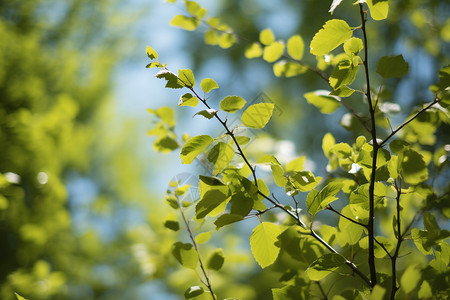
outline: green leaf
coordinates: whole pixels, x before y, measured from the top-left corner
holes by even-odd
[[[176,89],[183,88],[184,86],[178,79],[177,75],[174,73],[164,68],[162,69],[154,76],[160,79],[165,79],[167,82],[165,87],[167,88],[171,88]]]
[[[378,62],[376,72],[386,79],[396,77],[401,77],[406,74],[407,74],[409,69],[408,64],[404,59],[401,54],[396,56],[382,56]]]
[[[202,22],[194,17],[189,17],[181,15],[176,15],[172,20],[170,23],[171,26],[173,26],[181,28],[185,30],[191,31],[195,30],[200,24]]]
[[[210,238],[212,234],[212,232],[210,231],[206,232],[203,232],[198,234],[195,238],[195,242],[198,244],[202,244],[208,241]]]
[[[242,97],[236,96],[226,96],[220,103],[220,107],[223,111],[231,113],[233,113],[239,110],[245,106],[246,102]]]
[[[163,226],[169,229],[174,231],[178,231],[180,228],[179,222],[175,220],[169,219],[165,219],[163,224],[165,225]]]
[[[188,106],[195,107],[197,106],[199,102],[198,98],[194,97],[192,94],[188,93],[185,94],[181,96],[179,101],[178,106]]]
[[[345,184],[338,182],[331,182],[326,186],[319,192],[313,190],[308,194],[306,202],[309,213],[313,216],[321,210],[325,209],[326,206],[337,199],[336,195],[342,188]]]
[[[306,158],[304,155],[293,160],[286,165],[286,172],[298,172],[303,171],[304,161],[305,163]]]
[[[201,7],[197,2],[193,1],[186,1],[185,5],[188,12],[194,16],[200,19],[201,19],[206,15],[207,11],[206,9]]]
[[[331,150],[332,148],[335,144],[335,140],[332,134],[330,133],[326,133],[322,141],[322,148],[325,156],[328,158],[331,156]]]
[[[249,59],[256,58],[260,57],[263,53],[263,49],[259,43],[255,42],[253,43],[245,49],[245,54],[244,52],[245,57]]]
[[[433,295],[431,287],[428,281],[424,280],[422,283],[420,288],[418,292],[418,297],[421,299],[427,298],[431,298]]]
[[[304,44],[303,40],[300,35],[294,35],[288,40],[287,45],[287,51],[289,55],[293,58],[297,60],[301,60],[303,58],[304,50]]]
[[[371,16],[374,20],[382,20],[387,18],[389,9],[389,4],[388,0],[367,0],[366,2],[369,8]]]
[[[18,300],[28,300],[28,299],[22,296],[17,293],[14,293],[17,299]]]
[[[292,183],[297,190],[304,192],[309,191],[316,187],[319,182],[320,182],[322,178],[318,176],[319,177],[315,177],[312,172],[306,171],[300,171],[302,172],[297,172],[289,177]]]
[[[263,59],[268,62],[270,63],[274,62],[280,58],[284,53],[285,46],[283,43],[277,42],[273,42],[273,43],[265,47],[264,46],[263,55]]]
[[[385,299],[384,296],[386,293],[386,289],[381,286],[377,284],[377,285],[373,286],[375,287],[373,288],[369,298],[371,300],[381,300]]]
[[[351,57],[358,55],[359,53],[363,48],[363,42],[360,38],[352,37],[352,38],[344,42],[344,50],[347,55]]]
[[[234,157],[235,152],[231,146],[223,142],[219,142],[212,148],[208,155],[208,160],[212,163],[214,164],[213,175],[217,175],[219,173],[226,167],[227,167]]]
[[[306,299],[302,297],[302,289],[300,286],[294,285],[287,285],[281,288],[272,288],[272,290],[273,300],[287,300]]]
[[[224,257],[222,249],[219,248],[212,253],[207,260],[206,264],[208,269],[216,270],[217,271],[221,269],[223,265],[224,261]]]
[[[249,137],[245,136],[235,136],[236,139],[238,144],[241,146],[247,144],[251,139]]]
[[[304,94],[304,96],[309,103],[315,106],[319,109],[321,113],[326,114],[330,114],[332,113],[340,107],[340,98],[335,96],[329,96],[329,91],[322,90],[318,90],[318,91],[311,92]]]
[[[223,194],[221,191],[217,190],[208,190],[203,196],[197,203],[195,208],[196,212],[196,218],[199,219],[205,218],[207,215],[220,205],[227,199],[227,195]]]
[[[264,268],[270,265],[275,261],[278,256],[280,249],[277,243],[278,239],[278,235],[280,235],[281,231],[277,225],[273,223],[267,222],[261,222],[258,226],[254,228],[250,238],[250,244],[252,253],[255,259],[262,268]]]
[[[213,109],[205,109],[207,110],[202,110],[193,115],[194,118],[197,115],[203,116],[204,117],[208,119],[209,119],[213,118],[217,111]]]
[[[259,36],[260,42],[264,45],[269,45],[273,43],[275,39],[273,32],[272,33],[271,29],[265,29],[261,31]]]
[[[401,161],[401,165],[402,175],[405,182],[414,185],[422,182],[428,179],[428,170],[427,165],[422,155],[414,150],[409,149],[404,151],[402,157]]]
[[[180,69],[178,72],[178,76],[185,86],[190,87],[194,87],[195,85],[195,79],[193,73],[190,69]]]
[[[182,148],[180,156],[182,161],[182,164],[189,164],[203,151],[215,140],[213,138],[207,135],[200,135],[198,136],[192,137],[192,138],[188,140]]]
[[[184,295],[185,299],[189,299],[194,298],[198,296],[203,294],[204,292],[204,291],[203,287],[199,286],[191,286],[185,291]]]
[[[198,261],[198,255],[194,248],[192,244],[188,243],[177,242],[172,245],[172,252],[173,256],[177,259],[180,264],[187,268],[194,269],[196,268]]]
[[[338,89],[346,85],[352,84],[356,77],[359,66],[353,64],[349,59],[344,59],[337,64],[334,69],[329,79],[330,86],[334,89]]]
[[[342,86],[341,86],[337,89],[336,89],[329,94],[330,95],[341,97],[348,97],[352,95],[355,91],[355,90],[344,85]]]
[[[157,53],[154,49],[149,46],[147,46],[146,49],[146,53],[148,57],[152,60],[158,58],[158,54]]]
[[[273,71],[276,76],[279,77],[283,76],[287,78],[296,76],[304,73],[307,71],[307,67],[295,62],[288,62],[284,60],[281,60],[273,65]]]
[[[419,283],[422,276],[421,271],[420,265],[410,265],[405,271],[402,276],[400,280],[400,284],[402,288],[407,294],[414,290],[417,286]]]
[[[244,112],[241,119],[243,124],[248,127],[253,128],[263,128],[267,124],[271,117],[273,112],[274,107],[274,103],[258,103],[248,107]]]
[[[310,46],[310,50],[311,54],[318,56],[322,56],[328,53],[352,37],[352,30],[348,24],[343,20],[333,19],[328,21],[324,24],[323,28],[318,31],[315,35],[312,41]]]
[[[213,223],[215,224],[217,230],[226,225],[232,224],[233,223],[238,222],[244,219],[243,216],[234,214],[223,214]]]
[[[206,78],[201,81],[201,89],[202,89],[204,93],[209,93],[211,90],[219,88],[218,84],[212,79],[210,78]]]
[[[344,265],[346,261],[344,257],[339,254],[333,253],[329,253],[322,256],[313,262],[307,270],[307,274],[310,280],[318,281],[322,279],[328,275],[333,271],[337,270],[340,266]]]
[[[176,149],[180,146],[178,142],[173,138],[169,136],[162,136],[155,141],[153,145],[154,150],[161,153],[168,153]]]
[[[280,165],[276,164],[271,164],[271,168],[275,184],[281,187],[283,187],[285,186],[287,182],[287,178],[282,175],[284,175],[284,171],[282,167]]]

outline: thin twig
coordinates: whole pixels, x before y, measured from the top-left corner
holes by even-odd
[[[367,228],[367,225],[359,222],[348,217],[344,215],[338,211],[334,209],[331,205],[327,205],[326,209],[331,211],[335,213],[349,221],[361,226],[365,228]]]
[[[390,135],[383,140],[380,144],[380,146],[382,146],[392,137],[404,127],[411,122],[416,119],[419,115],[427,110],[440,101],[440,99],[436,96],[433,101],[425,107],[423,108],[419,111],[413,116],[398,127],[396,128],[398,129],[393,130]]]
[[[213,300],[216,300],[216,297],[212,289],[212,286],[210,281],[203,264],[199,251],[198,246],[196,242],[193,234],[182,208],[180,205],[180,210],[182,218],[185,224],[187,230],[189,234],[191,240],[193,244],[194,248],[197,253],[198,259],[201,269],[206,281],[201,280],[203,284],[205,284],[210,292]]]

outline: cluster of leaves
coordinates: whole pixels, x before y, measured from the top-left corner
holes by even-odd
[[[448,171],[448,146],[441,146],[432,153],[423,146],[436,144],[434,135],[441,125],[449,123],[449,105],[450,67],[443,67],[439,74],[439,83],[431,87],[434,98],[415,111],[395,129],[391,128],[389,117],[392,107],[383,94],[372,90],[368,57],[366,24],[368,17],[367,5],[373,20],[384,20],[388,17],[389,1],[367,1],[356,2],[361,18],[361,26],[351,28],[345,20],[335,19],[327,21],[310,42],[310,53],[317,58],[317,67],[306,66],[301,60],[304,54],[304,41],[298,34],[293,36],[285,43],[276,40],[270,29],[261,30],[259,39],[244,52],[247,58],[261,57],[269,63],[275,62],[273,69],[276,76],[296,76],[310,70],[325,79],[332,91],[320,90],[303,94],[307,101],[325,114],[331,114],[342,106],[348,108],[350,117],[358,120],[367,131],[365,136],[358,136],[353,143],[337,143],[330,133],[324,135],[322,149],[329,162],[325,179],[304,169],[305,156],[282,165],[275,156],[266,154],[251,162],[242,149],[242,145],[249,142],[248,137],[239,135],[238,127],[258,129],[264,128],[272,116],[274,105],[270,103],[258,103],[246,107],[246,101],[238,96],[226,96],[220,103],[220,109],[215,109],[208,103],[206,95],[219,86],[212,78],[202,79],[200,87],[205,96],[197,93],[193,71],[181,68],[177,75],[156,60],[146,66],[161,68],[155,77],[166,80],[166,87],[176,89],[186,88],[189,92],[181,96],[179,106],[196,106],[201,103],[206,108],[194,114],[218,121],[225,129],[225,135],[215,138],[208,135],[199,135],[185,140],[180,156],[182,164],[190,164],[200,155],[204,155],[213,166],[212,176],[199,175],[199,198],[192,202],[181,202],[178,197],[184,194],[188,187],[180,186],[167,196],[166,201],[172,208],[180,211],[191,238],[191,243],[174,243],[174,256],[183,266],[194,269],[200,264],[204,283],[209,293],[199,286],[191,287],[184,293],[186,298],[203,297],[216,299],[208,273],[204,269],[196,241],[194,237],[185,213],[189,207],[194,207],[192,220],[201,225],[212,221],[218,230],[228,225],[254,217],[258,217],[261,223],[254,228],[250,237],[251,251],[257,263],[263,268],[273,265],[284,271],[279,283],[273,283],[272,294],[274,299],[306,299],[317,287],[325,299],[331,291],[336,299],[393,299],[397,297],[429,298],[438,299],[449,291],[448,268],[450,247],[445,240],[450,236],[450,231],[440,228],[435,215],[448,219],[448,187],[436,190],[429,182]],[[381,57],[375,71],[385,80],[405,76],[409,68],[402,55]],[[207,12],[192,1],[185,1],[190,17],[175,17],[171,24],[190,30],[196,29]],[[269,167],[275,184],[291,197],[295,207],[279,201],[265,180],[256,176],[257,165]],[[415,263],[405,268],[399,268],[398,260],[409,251],[415,251],[415,257],[432,256],[431,264]],[[339,217],[337,226],[319,225],[314,221],[317,214],[326,209]],[[366,112],[356,112],[345,100],[356,92],[363,95]],[[232,129],[221,113],[234,114],[242,111],[241,124]],[[349,283],[348,290],[332,291],[333,284],[339,278],[357,277]],[[261,220],[266,216],[269,220],[274,209],[283,211],[286,218],[274,222]],[[297,197],[305,192],[308,215],[300,212]],[[360,67],[367,91],[353,87]],[[181,227],[175,217],[165,224],[170,230],[177,230]],[[330,204],[339,199],[347,203],[338,211]],[[153,61],[159,56],[151,47],[147,47],[147,55]],[[379,128],[391,129],[384,137],[380,139]],[[334,0],[330,9],[331,14],[342,2]],[[322,72],[330,65],[334,69],[329,76]],[[424,230],[415,227],[419,220],[423,220]],[[222,255],[207,261],[220,260],[221,267],[224,260]],[[433,165],[437,170],[430,179],[430,169]],[[357,30],[362,32],[362,38],[354,36]],[[189,20],[193,26],[178,21]],[[171,129],[165,131],[167,136],[173,134]],[[407,240],[414,240],[415,250],[411,244]],[[290,60],[278,61],[284,56]],[[222,32],[216,27],[210,30]],[[330,290],[325,293],[323,286]]]

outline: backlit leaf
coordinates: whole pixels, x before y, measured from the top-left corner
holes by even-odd
[[[340,266],[344,265],[346,260],[339,254],[333,253],[329,253],[322,256],[313,262],[307,270],[308,277],[312,280],[319,281],[325,277],[333,271],[337,270]]]
[[[355,80],[359,66],[357,65],[355,66],[351,61],[346,59],[339,62],[335,67],[329,79],[330,86],[334,89],[338,89],[343,86],[351,84]]]
[[[287,45],[287,51],[289,55],[293,58],[297,60],[301,60],[303,58],[304,48],[304,44],[303,40],[300,35],[294,35],[288,40]]]
[[[259,57],[262,55],[263,51],[263,49],[259,43],[255,42],[251,44],[251,45],[247,47],[244,54],[246,58],[250,59]]]
[[[322,56],[328,53],[343,43],[347,40],[352,37],[352,30],[348,24],[343,20],[333,19],[328,21],[324,24],[323,28],[318,31],[315,35],[312,41],[310,46],[310,50],[311,54],[318,56]]]
[[[189,17],[181,15],[176,15],[172,20],[170,23],[171,26],[173,26],[181,28],[185,30],[192,31],[196,29],[200,24],[200,20],[197,19],[193,17]]]
[[[366,0],[366,2],[369,8],[371,17],[375,20],[382,20],[387,18],[389,9],[389,4],[388,0]]]
[[[226,96],[220,103],[220,107],[222,111],[233,113],[242,108],[245,106],[246,102],[242,97],[236,96]]]
[[[340,98],[335,96],[329,96],[329,91],[322,90],[318,90],[318,91],[306,93],[304,96],[309,103],[314,105],[315,106],[319,109],[321,113],[327,114],[331,114],[332,113],[340,107]]]
[[[209,78],[206,78],[201,81],[201,89],[202,89],[204,93],[208,93],[212,90],[220,87],[218,85],[213,79]]]
[[[281,231],[277,225],[273,223],[267,222],[261,222],[258,226],[254,228],[250,238],[250,244],[252,253],[255,259],[262,268],[264,268],[270,265],[275,261],[278,256],[280,249],[276,244],[278,240],[277,238]]]
[[[208,155],[208,160],[215,165],[214,166],[213,174],[216,175],[222,171],[231,162],[233,158],[235,153],[232,147],[229,145],[223,142],[219,142],[212,148]]]
[[[274,62],[280,58],[284,53],[285,46],[283,43],[277,42],[273,42],[273,43],[265,47],[264,46],[263,55],[263,59],[269,63]]]
[[[196,107],[198,104],[199,100],[191,94],[189,93],[183,94],[180,98],[178,105],[181,106],[187,106]]]
[[[322,147],[324,154],[327,158],[329,158],[331,154],[331,149],[335,144],[335,140],[332,134],[330,133],[326,133],[322,141]]]
[[[158,58],[158,54],[157,53],[154,49],[149,46],[147,46],[146,49],[146,53],[149,58],[153,60],[154,59]]]
[[[196,212],[196,217],[197,219],[201,219],[205,217],[212,211],[217,207],[223,203],[227,198],[227,195],[223,194],[221,191],[217,190],[208,190],[203,196],[197,203],[195,208]]]
[[[194,87],[195,85],[195,79],[193,73],[190,69],[181,69],[178,71],[178,75],[179,79],[183,82],[183,84],[189,87]]]
[[[212,232],[210,231],[206,232],[203,232],[198,234],[195,238],[195,240],[197,244],[201,244],[207,242],[210,238],[212,234]]]
[[[410,265],[404,272],[400,280],[400,284],[405,293],[409,293],[414,290],[419,283],[422,275],[421,270],[419,265]]]
[[[335,182],[331,182],[326,186],[318,193],[314,192],[314,190],[309,193],[306,202],[309,213],[314,216],[317,212],[324,209],[330,203],[337,199],[336,195],[341,189],[344,185],[343,183]]]
[[[273,112],[274,107],[274,103],[258,103],[248,107],[244,112],[241,119],[243,124],[248,127],[253,128],[263,128],[267,124],[271,117]]]
[[[352,37],[352,38],[344,42],[344,50],[347,55],[351,57],[352,57],[359,54],[359,53],[363,48],[363,42],[360,38]]]
[[[182,148],[180,156],[183,164],[190,164],[200,153],[206,149],[206,147],[210,145],[214,140],[213,138],[207,135],[200,135],[198,136],[192,137],[192,138],[188,140]]]
[[[204,117],[208,119],[209,119],[213,118],[216,112],[214,109],[205,109],[207,110],[202,110],[193,115],[194,118],[197,115],[203,116]]]
[[[207,10],[201,7],[197,2],[193,1],[186,1],[185,5],[188,12],[194,16],[195,16],[200,19],[202,19],[205,15],[207,12]]]
[[[273,71],[276,76],[279,77],[283,76],[287,78],[296,76],[304,73],[307,71],[307,67],[295,62],[288,62],[284,60],[281,60],[273,65]]]
[[[264,45],[269,45],[273,43],[275,39],[273,32],[269,29],[265,29],[261,31],[259,36],[260,42]]]

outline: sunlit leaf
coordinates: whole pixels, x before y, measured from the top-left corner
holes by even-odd
[[[335,96],[329,96],[329,91],[322,90],[318,90],[318,91],[306,93],[304,96],[309,103],[314,105],[315,106],[319,109],[321,113],[327,114],[331,114],[332,113],[340,107],[340,98]]]
[[[269,45],[273,43],[275,39],[273,32],[269,29],[265,29],[261,31],[259,36],[260,42],[264,45]]]
[[[410,265],[404,272],[400,280],[400,284],[405,293],[409,293],[416,288],[419,283],[422,276],[421,271],[421,269],[419,265]]]
[[[239,110],[245,106],[246,102],[242,97],[236,96],[226,96],[220,103],[220,109],[226,112],[234,113],[235,112]]]
[[[285,46],[283,43],[277,42],[273,42],[273,43],[265,47],[264,46],[263,55],[263,59],[269,63],[274,62],[280,58],[284,53]]]
[[[200,24],[200,20],[199,20],[194,17],[189,17],[181,15],[176,15],[172,20],[170,23],[171,26],[173,26],[181,28],[185,30],[192,31],[196,29]]]
[[[307,270],[308,277],[312,280],[318,281],[322,279],[328,275],[333,271],[337,270],[340,266],[344,265],[346,260],[339,254],[333,253],[329,253],[322,256],[313,262]]]
[[[330,133],[326,133],[322,141],[322,147],[324,154],[327,158],[329,158],[331,154],[331,150],[332,148],[335,144],[335,140],[332,134]]]
[[[312,55],[321,56],[327,54],[350,38],[352,37],[352,30],[348,24],[343,20],[333,19],[328,21],[324,24],[323,28],[318,31],[315,35],[311,43],[310,47],[310,51]]]
[[[253,128],[263,128],[267,124],[271,117],[273,112],[274,107],[274,103],[258,103],[248,107],[244,112],[241,118],[243,124],[248,127]]]
[[[178,105],[181,106],[188,106],[195,107],[197,106],[199,102],[198,98],[194,97],[192,94],[188,93],[185,94],[180,97],[180,99]]]
[[[263,53],[263,49],[259,43],[255,42],[246,48],[246,49],[244,54],[246,58],[250,59],[260,57]]]
[[[359,53],[363,48],[363,42],[360,38],[352,37],[352,38],[344,42],[344,50],[347,55],[351,57],[358,55]]]
[[[389,1],[387,0],[366,0],[366,2],[369,8],[371,16],[374,20],[382,20],[387,18],[389,9]]]
[[[154,59],[158,58],[158,54],[157,53],[154,49],[149,46],[147,46],[146,49],[146,53],[149,58],[153,60]]]
[[[278,240],[278,235],[282,232],[276,224],[268,222],[261,222],[258,226],[254,228],[250,238],[250,244],[252,253],[255,259],[262,268],[264,268],[270,265],[275,261],[278,256],[280,249],[278,245],[276,244]]]
[[[334,89],[338,89],[343,86],[351,84],[355,80],[359,67],[357,64],[356,66],[349,60],[341,60],[335,67],[329,79],[330,86]]]
[[[195,240],[197,244],[202,244],[208,241],[210,238],[212,234],[212,232],[210,231],[206,232],[203,232],[198,234],[195,238]]]
[[[186,1],[185,5],[188,12],[194,16],[200,19],[202,19],[205,15],[207,12],[207,10],[206,9],[201,7],[197,2],[193,1]]]
[[[208,155],[208,160],[215,165],[214,166],[213,174],[216,175],[222,171],[231,162],[233,158],[235,153],[232,147],[227,144],[223,142],[219,142],[212,148]]]
[[[208,190],[203,196],[197,203],[195,208],[196,212],[196,217],[197,219],[201,219],[205,217],[212,211],[217,207],[223,203],[227,198],[227,195],[223,194],[221,191],[217,190]]]
[[[294,35],[288,40],[287,45],[287,51],[289,55],[293,58],[297,60],[301,60],[303,58],[304,48],[304,44],[303,40],[300,35]]]
[[[219,88],[218,84],[212,79],[210,78],[206,78],[201,81],[201,89],[202,89],[204,93],[209,93],[211,90]]]
[[[188,140],[182,148],[180,156],[183,164],[190,164],[200,153],[206,149],[206,147],[210,145],[214,140],[213,138],[207,135],[200,135],[198,136],[192,137],[192,138]]]
[[[281,60],[273,65],[273,71],[276,76],[279,77],[283,76],[289,78],[289,77],[293,77],[304,73],[307,71],[307,67],[295,62],[288,62],[284,60]]]
[[[178,70],[178,75],[179,79],[183,82],[183,84],[189,87],[194,87],[195,85],[195,79],[193,73],[190,69],[182,69]]]

